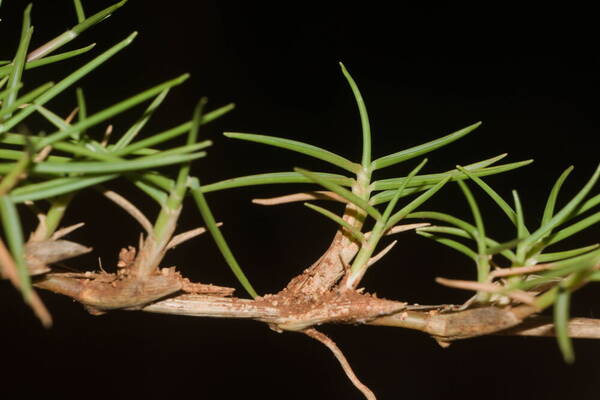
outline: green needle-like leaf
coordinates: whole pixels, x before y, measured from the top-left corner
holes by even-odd
[[[33,104],[32,107],[36,108],[36,110],[58,129],[63,130],[68,129],[70,125],[65,122],[62,118],[46,108],[42,106]]]
[[[362,198],[341,186],[315,173],[299,168],[295,168],[295,171],[298,172],[314,182],[339,195],[359,208],[365,211],[378,222],[383,216],[375,208],[368,204],[368,201]]]
[[[166,97],[169,91],[168,87],[160,93],[151,103],[144,112],[143,114],[128,130],[117,142],[111,149],[113,152],[121,149],[127,146],[137,135],[146,124],[153,114],[156,109],[160,106]]]
[[[584,254],[596,249],[600,246],[600,244],[596,244],[592,245],[574,249],[565,251],[549,253],[542,254],[537,257],[537,261],[540,263],[544,263],[553,262],[566,259]]]
[[[371,162],[371,136],[370,125],[368,115],[364,101],[359,89],[354,80],[347,70],[341,62],[339,63],[343,74],[350,86],[356,101],[361,121],[363,144],[361,163],[363,170],[369,170]]]
[[[85,14],[80,0],[73,0],[75,9],[76,11],[77,18],[79,23],[83,22],[85,19]]]
[[[599,164],[593,175],[583,188],[557,213],[537,230],[524,240],[523,245],[525,249],[529,249],[536,243],[551,232],[554,228],[563,223],[576,209],[594,186],[600,176],[600,166]]]
[[[87,106],[83,89],[78,87],[76,90],[76,94],[78,109],[78,117],[77,121],[80,122],[87,118]],[[82,137],[86,135],[86,130],[82,130],[77,134],[75,135],[78,141]]]
[[[567,238],[599,222],[600,222],[600,211],[599,211],[578,222],[573,224],[554,233],[550,237],[550,239],[547,244],[548,245],[554,244]]]
[[[190,179],[190,188],[195,201],[204,220],[207,228],[213,237],[224,258],[238,280],[253,299],[258,296],[239,265],[229,247],[217,225],[213,215],[200,188],[199,182],[196,177],[195,178]]]
[[[457,228],[452,227],[436,226],[431,226],[420,228],[420,231],[445,233],[469,239],[476,240],[477,232],[476,227],[465,221],[450,215],[444,213],[427,211],[415,212],[406,216],[406,218],[431,219],[448,223],[453,225]],[[484,239],[489,250],[497,248],[502,244],[488,237]],[[509,260],[512,261],[516,260],[516,255],[510,250],[506,249],[499,252]]]
[[[555,183],[553,187],[547,200],[543,215],[542,221],[542,225],[547,224],[554,214],[554,210],[557,198],[561,188],[563,184],[568,176],[573,170],[575,166],[570,166],[562,173]]]
[[[333,221],[347,230],[359,243],[363,243],[365,239],[362,233],[355,227],[351,225],[341,217],[326,209],[319,206],[308,203],[304,203],[305,206],[323,215]]]
[[[419,196],[390,217],[388,221],[386,222],[384,230],[388,230],[401,220],[411,213],[436,193],[452,178],[447,177],[438,183]]]
[[[479,208],[476,201],[466,183],[462,181],[458,181],[461,190],[466,198],[474,218],[477,231],[475,238],[478,250],[477,261],[478,281],[483,282],[487,280],[490,268],[489,261],[489,257],[487,253],[487,248],[485,238],[486,238],[484,225]]]
[[[167,204],[170,209],[177,209],[181,205],[187,189],[187,182],[191,166],[191,163],[183,163],[180,167],[175,187]],[[206,98],[202,98],[196,106],[193,116],[193,122],[186,143],[189,146],[193,145],[197,141],[200,125],[201,127],[203,116],[203,110],[206,104],[207,100]]]
[[[20,107],[28,103],[29,103],[48,90],[53,86],[53,82],[49,82],[44,84],[29,92],[21,97],[16,99],[11,106],[7,107],[7,108],[0,111],[0,118],[9,115]]]
[[[456,140],[457,140],[471,132],[481,125],[481,121],[476,123],[448,135],[432,141],[404,150],[379,158],[373,161],[372,166],[373,170],[383,168],[423,155],[446,145]]]
[[[64,139],[77,132],[95,125],[123,112],[155,95],[166,89],[180,84],[189,78],[189,74],[185,74],[177,78],[165,82],[145,91],[120,102],[97,113],[63,131],[53,133],[47,137],[38,144],[39,148],[43,148],[45,146]]]
[[[14,92],[18,92],[22,87],[23,85],[21,81],[19,84],[15,86],[8,89],[3,90],[0,94],[0,101],[2,101],[12,93]],[[8,77],[4,78],[0,82],[1,83],[8,81]]]
[[[23,155],[23,150],[0,149],[0,159],[19,160]],[[46,160],[54,162],[69,162],[70,158],[66,157],[56,156],[49,155]],[[4,167],[4,164],[1,165]],[[1,169],[4,170],[4,168]]]
[[[494,255],[500,253],[504,255],[506,251],[514,248],[523,240],[517,238],[512,240],[489,247],[489,243],[486,252],[487,255]],[[516,262],[516,257],[511,258],[507,256],[511,261]]]
[[[395,195],[392,199],[387,205],[383,215],[382,221],[387,222],[400,197],[401,196],[413,177],[418,173],[427,162],[427,159],[424,159],[417,167],[412,170],[397,190]]]
[[[67,59],[72,58],[85,53],[89,51],[95,47],[94,43],[85,47],[51,56],[46,57],[33,61],[27,62],[24,67],[25,70],[29,70],[62,61]],[[0,67],[0,77],[7,75],[11,72],[13,68],[13,63]]]
[[[458,166],[456,167],[466,175],[474,182],[482,188],[494,201],[501,208],[511,221],[516,225],[517,221],[516,213],[504,199],[495,191],[481,179],[477,176],[465,168]]]
[[[103,175],[88,177],[75,177],[59,178],[38,183],[20,186],[11,192],[11,198],[16,203],[22,203],[26,201],[34,201],[46,199],[68,193],[74,192],[90,186],[98,184],[117,178],[118,174]]]
[[[182,135],[186,133],[191,129],[192,121],[190,121],[176,127],[130,144],[125,147],[118,149],[115,147],[111,149],[114,155],[121,156],[131,154],[136,151],[148,148]],[[216,119],[232,110],[235,106],[233,104],[229,104],[207,113],[202,117],[202,125],[206,124]]]
[[[454,169],[443,173],[415,176],[412,180],[410,186],[419,186],[436,184],[442,179],[448,176],[451,176],[453,181],[464,180],[468,178],[465,174],[456,169]],[[469,170],[473,176],[486,176],[509,171],[530,164],[533,160],[527,160],[518,162],[505,164],[492,167],[474,169],[472,166],[479,165],[480,163],[462,167]],[[372,190],[396,189],[401,183],[404,178],[395,178],[391,179],[386,179],[372,182]],[[490,161],[495,159],[490,159]]]
[[[463,244],[454,240],[446,238],[436,235],[429,233],[420,229],[416,231],[417,234],[422,236],[433,240],[441,244],[445,245],[458,251],[475,261],[477,260],[478,256],[475,252]]]
[[[515,205],[517,233],[517,238],[522,239],[526,237],[528,233],[524,220],[524,215],[522,207],[518,193],[515,189],[512,192]]]
[[[484,238],[486,237],[484,225],[478,205],[466,183],[462,181],[458,181],[460,188],[464,195],[466,199],[474,219],[477,231],[476,240],[478,244],[478,247],[480,254],[485,252],[485,243]]]
[[[330,163],[351,172],[356,173],[360,169],[358,165],[343,157],[324,149],[312,145],[297,141],[288,139],[271,136],[252,134],[229,132],[225,132],[224,135],[229,138],[233,138],[260,143],[283,148],[310,156]]]
[[[576,216],[580,215],[600,204],[600,193],[587,200],[579,207],[578,208]]]
[[[166,192],[160,189],[158,189],[153,185],[148,183],[141,179],[130,179],[135,186],[137,187],[154,200],[161,206],[165,204],[168,198],[168,196]]]
[[[268,173],[252,175],[241,177],[233,178],[201,186],[199,190],[205,193],[221,190],[247,186],[251,186],[267,184],[302,183],[314,183],[314,181],[306,176],[298,172],[275,172],[273,173]],[[339,185],[350,186],[353,184],[353,180],[342,175],[316,172],[312,173],[317,175],[328,181]]]
[[[62,80],[35,100],[35,104],[43,105],[65,90],[93,70],[130,44],[138,33],[134,32],[124,40],[109,49],[81,67]],[[0,125],[0,133],[7,131],[16,125],[32,113],[36,109],[28,107],[12,117],[4,123]]]
[[[19,44],[15,58],[13,67],[10,73],[7,86],[7,89],[13,89],[21,84],[22,73],[24,68],[27,51],[33,30],[33,27],[30,26],[30,16],[32,4],[29,4],[26,8],[24,12],[21,35]],[[10,94],[7,97],[2,104],[2,110],[5,117],[7,116],[6,109],[13,104],[17,97],[17,90],[11,90]]]
[[[571,364],[575,361],[575,357],[570,336],[568,331],[570,300],[571,292],[567,289],[559,289],[559,291],[554,306],[554,321],[556,336],[560,350],[566,363]]]
[[[146,169],[182,163],[197,159],[204,157],[207,153],[201,152],[189,154],[176,154],[141,157],[135,160],[109,163],[105,162],[82,162],[56,163],[46,162],[35,165],[32,169],[37,173],[52,174],[75,173],[101,173],[105,174]]]
[[[27,58],[28,62],[39,59],[56,50],[74,39],[87,29],[108,17],[116,10],[125,4],[127,0],[124,0],[103,10],[80,22],[69,30],[68,30],[30,53]]]
[[[24,253],[24,243],[20,220],[17,210],[13,201],[9,195],[0,195],[0,215],[5,235],[7,239],[8,245],[17,267],[20,284],[20,288],[24,298],[28,301],[32,292],[32,288],[29,274],[25,260]]]
[[[528,290],[535,287],[567,277],[574,277],[578,278],[571,284],[567,287],[575,287],[580,282],[581,278],[592,272],[600,263],[600,249],[596,250],[574,257],[554,262],[551,269],[541,274],[537,278],[519,282],[510,286],[511,289],[517,289]]]

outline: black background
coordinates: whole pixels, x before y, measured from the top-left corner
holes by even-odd
[[[222,131],[262,133],[305,141],[358,160],[360,156],[360,123],[353,97],[337,65],[343,61],[361,88],[372,121],[374,158],[430,140],[480,120],[485,123],[476,132],[429,156],[428,172],[441,171],[506,152],[510,161],[535,158],[533,165],[486,180],[509,200],[511,189],[519,189],[530,227],[536,227],[553,180],[570,164],[577,165],[561,199],[576,192],[598,164],[598,77],[597,28],[589,18],[591,10],[559,7],[527,8],[505,5],[469,8],[453,5],[364,3],[304,2],[173,1],[167,2],[132,0],[110,18],[67,46],[71,49],[95,42],[97,54],[137,29],[139,35],[132,45],[80,82],[86,92],[90,113],[187,71],[193,77],[174,90],[144,132],[155,133],[189,119],[196,101],[206,95],[211,109],[234,101],[236,110],[201,130],[214,144],[193,171],[206,183],[253,173],[290,170],[294,166],[337,172],[324,164],[293,153],[223,138]],[[119,311],[95,318],[67,298],[41,293],[56,321],[51,331],[42,329],[8,283],[0,282],[0,339],[5,393],[56,395],[63,397],[97,396],[158,398],[191,396],[202,398],[360,399],[360,394],[352,387],[327,349],[303,335],[288,333],[277,335],[262,324],[244,321],[200,319]],[[577,364],[565,366],[553,339],[489,337],[475,339],[442,349],[427,335],[393,328],[329,326],[323,328],[344,350],[359,377],[383,399],[404,398],[598,398],[600,345],[593,341],[576,341]],[[285,194],[304,187],[279,186],[236,189],[207,196],[238,259],[259,293],[276,292],[294,275],[313,262],[327,246],[336,227],[298,203],[268,208],[250,205],[251,198]],[[398,247],[365,277],[364,286],[384,297],[425,304],[465,301],[468,294],[435,285],[435,276],[472,279],[475,270],[464,257],[412,234],[404,234]],[[105,269],[114,265],[120,247],[135,244],[140,229],[120,210],[91,192],[78,195],[64,224],[85,221],[87,226],[71,238],[94,247],[96,251],[72,266],[95,269],[100,258]],[[194,280],[236,287],[244,295],[207,235],[180,246],[164,262],[177,266]],[[38,46],[71,26],[76,21],[71,1],[36,1],[33,10],[34,35],[31,46]],[[24,1],[4,0],[0,10],[0,59],[10,59],[16,50]],[[93,56],[89,54],[62,64],[26,72],[27,87],[61,77]],[[469,211],[456,185],[451,185],[427,206],[469,218]],[[499,211],[479,192],[490,234],[504,241],[513,233]],[[574,297],[574,315],[590,317],[599,316],[597,287],[586,287]],[[157,207],[125,183],[112,184],[152,217]],[[75,106],[75,96],[71,91],[50,104],[52,109],[64,116]],[[203,224],[190,202],[180,224],[182,230]],[[390,169],[377,177],[401,176],[417,164],[417,159]],[[115,132],[123,132],[136,117],[135,112],[114,119]],[[571,241],[573,246],[597,242],[597,227]],[[84,1],[88,15],[110,5],[110,1]],[[29,129],[51,129],[41,120],[31,119]]]

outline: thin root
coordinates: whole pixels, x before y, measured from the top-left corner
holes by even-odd
[[[143,213],[129,201],[117,193],[113,191],[102,188],[100,190],[103,195],[118,205],[122,208],[134,218],[145,230],[150,237],[152,235],[153,229],[152,225]]]
[[[362,392],[366,399],[371,400],[376,400],[376,397],[372,391],[357,378],[352,369],[349,363],[334,341],[324,334],[313,328],[302,331],[308,336],[320,342],[330,349],[342,367],[347,376],[357,389]]]
[[[522,303],[535,306],[535,297],[528,293],[520,290],[505,291],[506,288],[492,283],[488,283],[460,280],[453,280],[439,277],[436,278],[436,282],[442,285],[455,288],[476,291],[481,291],[489,293],[495,293],[500,294],[518,301]]]
[[[17,289],[21,289],[21,281],[19,277],[17,267],[14,260],[10,254],[3,241],[0,238],[0,271],[4,277],[8,278]],[[32,288],[26,300],[44,327],[48,328],[52,326],[52,317],[43,303],[35,291]]]
[[[51,237],[52,240],[57,240],[67,235],[85,225],[84,221],[79,223],[75,224],[62,228],[56,231],[55,232]]]
[[[538,265],[510,268],[501,268],[497,269],[490,273],[490,278],[503,277],[514,275],[529,274],[533,273],[547,270],[552,268],[555,264],[538,264]]]
[[[251,203],[262,205],[276,205],[295,202],[313,200],[329,200],[347,203],[345,199],[338,195],[332,192],[326,191],[313,191],[309,192],[303,192],[287,195],[270,198],[253,199]]]
[[[189,240],[206,232],[206,228],[200,227],[184,232],[173,237],[164,250],[169,250]],[[222,226],[222,222],[218,222],[216,225],[218,227]]]
[[[369,259],[367,266],[369,267],[376,263],[378,261],[383,257],[396,245],[398,241],[394,240],[391,244],[386,247],[377,254]]]

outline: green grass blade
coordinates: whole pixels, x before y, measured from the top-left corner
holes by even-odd
[[[366,212],[377,221],[381,220],[382,216],[379,211],[370,205],[369,205],[368,201],[362,198],[334,182],[322,177],[322,176],[300,168],[295,168],[295,171],[305,176],[309,179],[318,184],[335,193]]]
[[[384,168],[422,155],[430,152],[453,142],[454,141],[459,139],[471,132],[480,126],[481,122],[476,123],[455,132],[445,136],[423,144],[407,149],[379,158],[373,161],[372,166],[373,170]]]
[[[575,361],[575,357],[571,340],[568,331],[570,300],[571,292],[567,289],[560,288],[554,306],[554,322],[557,341],[565,362],[571,364]]]
[[[35,104],[43,105],[75,83],[80,79],[102,64],[131,43],[137,34],[135,31],[125,39],[112,47],[78,69],[59,82],[49,90],[35,100]],[[15,126],[33,112],[34,108],[27,108],[14,116],[3,124],[0,124],[0,133],[5,132]]]
[[[75,177],[59,178],[42,182],[22,186],[15,189],[11,192],[11,197],[15,203],[22,203],[26,201],[34,201],[46,199],[60,195],[77,191],[87,187],[102,183],[117,178],[119,174],[109,174],[90,177]]]
[[[303,154],[322,160],[351,172],[357,173],[359,166],[347,159],[332,152],[309,144],[293,140],[271,136],[252,134],[229,132],[225,132],[224,135],[229,138],[237,139],[256,142],[282,148]]]
[[[575,249],[565,251],[549,253],[542,254],[537,257],[537,261],[540,263],[544,263],[553,262],[581,255],[587,253],[600,247],[600,244],[595,244],[593,245],[587,246]]]
[[[190,185],[190,189],[207,228],[211,234],[227,263],[240,283],[252,298],[256,298],[258,295],[243,272],[216,223],[215,219],[201,190],[197,179],[193,179]]]
[[[542,226],[548,223],[554,214],[554,210],[557,198],[561,188],[568,176],[573,170],[575,166],[570,166],[562,173],[555,183],[553,187],[547,200],[543,215],[542,222]]]
[[[516,225],[517,223],[517,217],[515,212],[505,200],[495,191],[480,178],[463,167],[457,166],[457,169],[464,173],[466,175],[490,196],[494,202],[498,205],[511,221]]]
[[[20,40],[16,55],[14,59],[12,70],[10,72],[7,87],[9,89],[13,89],[21,84],[22,73],[24,68],[27,51],[33,30],[33,27],[30,26],[30,16],[32,4],[29,4],[24,11],[21,34]],[[5,110],[13,104],[17,97],[18,91],[16,90],[12,90],[2,104],[3,114],[6,114]]]
[[[545,236],[551,233],[554,228],[563,223],[564,223],[582,202],[583,200],[592,189],[600,176],[600,166],[599,164],[594,173],[590,179],[578,193],[557,213],[537,230],[524,240],[524,246],[527,250],[531,247]]]
[[[362,233],[355,227],[350,224],[341,217],[326,209],[319,206],[308,203],[304,203],[305,206],[317,212],[333,221],[347,230],[359,243],[363,243],[365,239]]]
[[[31,282],[25,259],[24,242],[20,219],[15,205],[10,196],[6,195],[0,195],[0,214],[5,236],[7,240],[10,251],[16,265],[20,284],[20,289],[24,298],[28,301],[29,300],[33,289],[32,288]]]
[[[266,173],[233,178],[213,183],[200,186],[200,190],[204,193],[247,186],[251,186],[269,184],[302,183],[314,183],[313,180],[298,172],[277,172],[273,173]],[[313,173],[330,182],[340,185],[349,186],[353,185],[353,180],[342,175],[326,173]]]
[[[468,247],[463,244],[459,242],[454,240],[429,233],[420,229],[415,232],[419,235],[433,240],[439,243],[449,247],[460,252],[468,257],[473,260],[476,261],[478,257],[477,253],[476,253]]]
[[[391,216],[385,225],[385,230],[389,229],[410,213],[412,213],[415,209],[421,205],[436,193],[452,178],[448,177],[442,180],[422,194]]]
[[[150,119],[154,112],[162,103],[166,97],[169,91],[169,87],[160,93],[151,103],[147,108],[142,115],[127,131],[117,142],[111,149],[113,152],[121,149],[127,146],[137,135]]]
[[[363,143],[361,163],[363,170],[369,170],[371,166],[371,136],[370,125],[368,115],[364,101],[359,89],[354,80],[347,70],[341,62],[339,64],[343,74],[350,86],[356,101],[359,112],[361,122]]]

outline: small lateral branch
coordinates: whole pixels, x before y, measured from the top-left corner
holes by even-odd
[[[302,332],[325,345],[331,351],[338,361],[346,374],[355,387],[369,400],[376,400],[376,397],[372,391],[358,379],[344,355],[334,341],[324,334],[314,329],[308,329]]]

